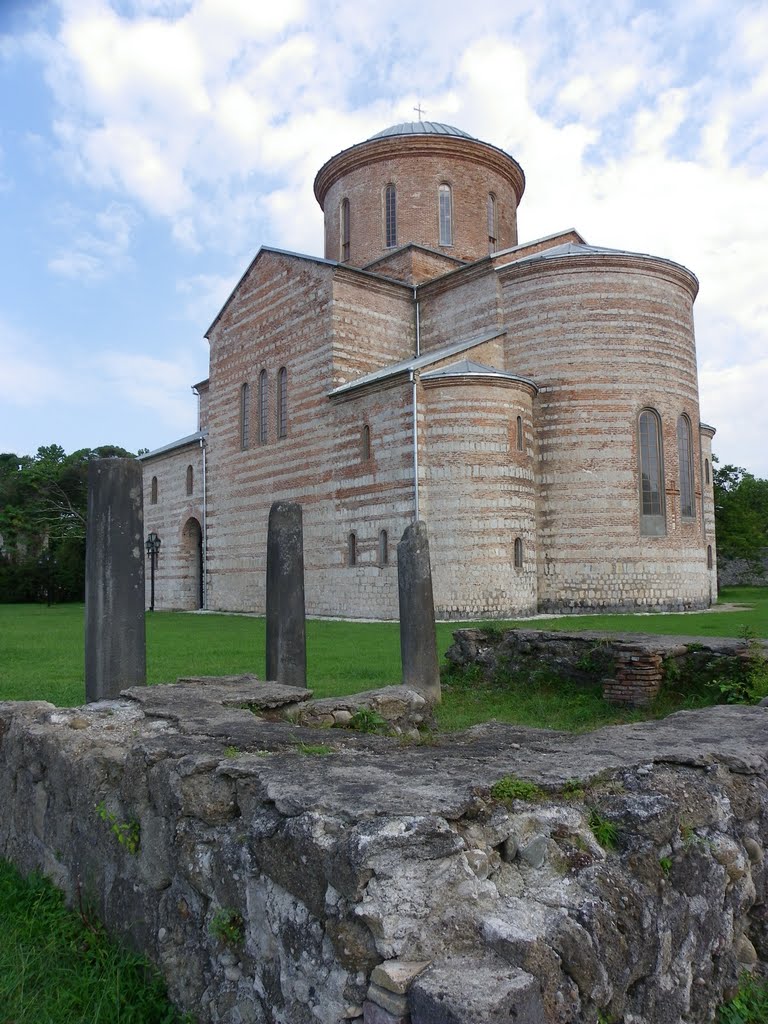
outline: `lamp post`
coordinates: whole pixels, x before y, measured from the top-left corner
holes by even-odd
[[[155,572],[157,560],[161,543],[159,536],[152,531],[148,536],[145,545],[150,564],[150,611],[154,612],[155,594]]]

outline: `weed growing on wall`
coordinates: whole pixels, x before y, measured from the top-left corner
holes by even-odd
[[[490,794],[495,799],[503,801],[521,800],[530,801],[545,798],[545,793],[536,784],[521,779],[514,775],[507,775],[500,779],[491,787]]]
[[[597,842],[606,850],[614,850],[618,841],[618,826],[613,822],[601,815],[595,807],[590,810],[589,822],[589,826]]]
[[[307,755],[321,756],[333,753],[335,749],[333,746],[326,744],[310,744],[302,743],[296,745],[296,748],[299,753]]]
[[[719,1008],[717,1019],[718,1024],[768,1024],[768,983],[763,979],[754,978],[750,974],[746,973],[741,976],[739,990],[735,996]]]
[[[209,925],[209,932],[223,944],[234,946],[241,945],[244,939],[245,925],[242,916],[236,911],[230,908],[220,908],[213,916]]]
[[[102,800],[95,808],[97,815],[108,824],[113,835],[121,846],[125,848],[129,854],[136,855],[140,847],[140,825],[136,820],[120,821],[114,813],[110,811]]]
[[[377,712],[369,708],[359,708],[352,716],[348,724],[348,728],[364,733],[375,734],[384,734],[389,732],[389,724],[386,719]]]

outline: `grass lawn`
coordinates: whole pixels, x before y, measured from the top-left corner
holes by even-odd
[[[144,959],[116,948],[93,918],[66,909],[62,895],[46,880],[33,876],[24,881],[12,866],[0,861],[0,926],[3,938],[0,944],[0,1021],[4,1024],[124,1024],[176,1024],[182,1019],[166,1000],[164,983]]]
[[[45,699],[62,707],[84,703],[83,660],[83,605],[0,605],[0,700]],[[157,612],[147,615],[148,682],[170,682],[183,675],[251,672],[263,677],[265,665],[265,620],[248,616]],[[553,728],[584,729],[648,716],[609,707],[602,699],[598,688],[572,687],[550,681],[511,689],[450,685],[445,691],[439,722],[444,728],[459,728],[488,718]],[[307,623],[308,681],[317,696],[346,694],[400,681],[399,633],[397,623],[360,623],[312,620]],[[521,627],[571,630],[590,629],[710,636],[741,636],[747,629],[755,636],[768,637],[768,588],[729,588],[720,595],[725,609],[703,613],[640,615],[590,615],[517,621]],[[438,648],[444,654],[459,623],[438,623]],[[652,713],[659,716],[685,704],[662,698]]]

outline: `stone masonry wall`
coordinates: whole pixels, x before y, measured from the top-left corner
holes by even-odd
[[[165,974],[172,998],[202,1024],[492,1024],[512,1020],[535,1024],[592,1024],[599,1018],[634,1024],[705,1024],[743,972],[768,963],[768,929],[765,848],[768,837],[767,710],[729,706],[580,736],[490,724],[422,746],[334,729],[318,731],[270,721],[257,684],[208,687],[191,684],[128,691],[119,701],[66,710],[39,703],[0,705],[0,853],[24,870],[42,870],[70,894],[91,903],[112,932],[149,955]]]
[[[533,378],[541,386],[535,405],[539,460],[539,605],[540,611],[629,608],[673,610],[708,606],[711,592],[705,540],[702,512],[701,458],[697,442],[699,417],[692,309],[695,281],[685,270],[665,261],[609,254],[514,264],[500,271],[508,322],[515,327],[508,334],[508,369]],[[662,421],[666,515],[666,536],[641,535],[636,423],[643,407],[656,409]],[[685,412],[693,428],[695,519],[681,519],[676,422]]]
[[[534,462],[532,455],[532,402],[529,388],[502,383],[452,382],[451,378],[438,378],[428,386],[424,381],[425,417],[423,470],[424,502],[427,509],[436,611],[439,618],[489,618],[535,613],[537,601]],[[523,450],[517,450],[517,415],[523,419]],[[515,539],[522,544],[522,565],[515,565]]]
[[[144,535],[154,532],[160,537],[161,545],[156,568],[155,607],[159,609],[195,609],[200,607],[200,549],[199,540],[204,520],[203,509],[203,453],[199,441],[143,463],[144,507]],[[150,571],[147,563],[145,575],[146,607],[150,602]],[[152,503],[152,479],[157,478],[157,503]],[[187,489],[190,466],[192,490],[189,494]]]
[[[517,244],[517,197],[513,181],[522,192],[522,175],[512,158],[491,147],[467,139],[433,136],[399,136],[365,143],[333,158],[319,172],[315,183],[323,182],[319,199],[325,218],[325,255],[327,259],[342,260],[340,204],[345,197],[350,203],[350,265],[362,267],[386,254],[385,215],[385,188],[392,183],[397,191],[397,244],[413,242],[464,260],[476,260],[489,253],[487,202],[489,193],[495,194],[497,209],[497,250]],[[452,189],[453,234],[452,245],[440,246],[438,188],[445,183]],[[326,187],[326,179],[335,179]]]

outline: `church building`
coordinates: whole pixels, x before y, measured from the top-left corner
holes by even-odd
[[[329,158],[316,175],[313,189],[326,223],[323,258],[262,246],[209,328],[210,376],[194,386],[199,402],[198,431],[143,456],[145,529],[162,541],[155,572],[155,607],[264,612],[267,516],[273,500],[298,501],[303,509],[307,612],[311,615],[391,619],[398,617],[396,545],[408,523],[422,518],[429,533],[436,615],[443,619],[509,618],[540,612],[706,608],[716,595],[711,441],[715,430],[700,421],[693,316],[698,281],[690,271],[669,259],[591,245],[573,228],[521,244],[516,215],[526,186],[523,171],[512,155],[447,124],[423,121],[395,125]]]

